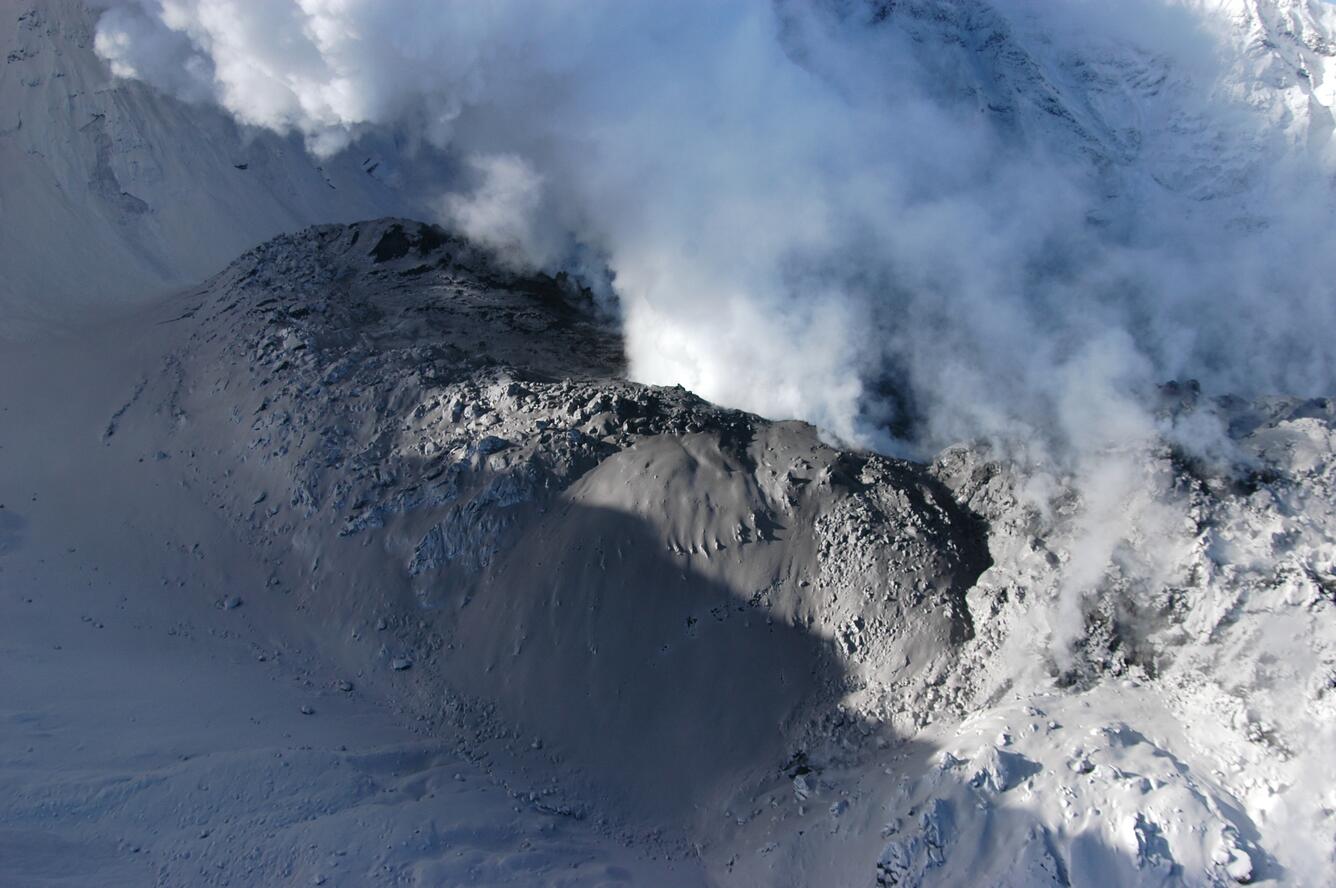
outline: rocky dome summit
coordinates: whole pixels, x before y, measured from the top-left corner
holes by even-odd
[[[1119,886],[1328,885],[1336,872],[1336,786],[1327,775],[1336,720],[1336,395],[1330,73],[1336,13],[1316,0],[745,2],[431,3],[0,0],[0,645],[0,885],[201,886]]]

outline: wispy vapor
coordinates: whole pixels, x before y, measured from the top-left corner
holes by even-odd
[[[340,152],[368,130],[391,127],[461,158],[458,193],[441,196],[442,218],[519,261],[551,268],[592,252],[606,260],[623,313],[632,374],[648,383],[681,383],[712,399],[774,416],[805,417],[849,442],[922,453],[959,440],[987,438],[1021,460],[1085,478],[1092,526],[1070,574],[1073,588],[1093,584],[1136,519],[1118,510],[1120,482],[1163,428],[1148,408],[1157,383],[1192,376],[1210,392],[1324,394],[1336,388],[1331,340],[1336,333],[1336,248],[1328,132],[1321,131],[1318,70],[1288,92],[1258,93],[1252,57],[1233,42],[1230,2],[1037,0],[799,3],[629,0],[438,2],[423,0],[119,0],[102,16],[96,45],[119,75],[140,77],[188,98],[214,100],[247,124],[304,133],[314,153]],[[1294,96],[1311,98],[1315,124],[1298,119]],[[1209,431],[1175,432],[1184,444],[1208,447]]]

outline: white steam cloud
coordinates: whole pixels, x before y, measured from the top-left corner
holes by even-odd
[[[384,127],[448,150],[461,160],[457,193],[441,196],[442,218],[520,262],[553,268],[594,253],[612,270],[634,377],[653,383],[680,383],[711,399],[773,416],[807,418],[849,442],[924,453],[958,440],[987,438],[1024,461],[1088,479],[1089,531],[1070,570],[1069,611],[1133,531],[1121,491],[1159,427],[1149,407],[1158,382],[1193,376],[1212,392],[1322,394],[1336,390],[1336,230],[1331,187],[1330,70],[1306,64],[1303,46],[1273,58],[1250,44],[1243,0],[958,0],[739,0],[491,0],[114,0],[101,18],[96,45],[118,75],[140,77],[191,100],[212,99],[247,124],[303,133],[316,154],[340,152],[368,131]],[[1336,33],[1331,11],[1298,2],[1303,15]]]

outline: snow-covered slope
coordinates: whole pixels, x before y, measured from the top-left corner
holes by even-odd
[[[1114,196],[1123,190],[1157,187],[1196,201],[1232,197],[1261,182],[1249,181],[1255,165],[1287,149],[1325,157],[1330,172],[1336,56],[1336,8],[1322,0],[1191,0],[1183,6],[1204,13],[1196,20],[1174,12],[1174,4],[1136,4],[1134,9],[1111,8],[1102,16],[1073,10],[1065,20],[1060,6],[1016,0],[995,3],[988,0],[870,0],[873,26],[897,30],[909,36],[917,67],[931,72],[940,102],[973,105],[1000,130],[1036,149],[1090,164]],[[1190,42],[1187,52],[1173,40]]]
[[[1330,3],[1314,0],[1199,0],[1204,6],[1213,7],[1230,22],[1232,42],[1240,51],[1233,88],[1255,106],[1260,108],[1296,145],[1315,148],[1332,158],[1333,111],[1336,107],[1336,9]]]
[[[135,81],[115,80],[93,49],[95,17],[79,0],[5,0],[0,5],[0,260],[0,337],[23,332],[22,320],[61,318],[152,297],[215,272],[245,249],[278,233],[314,223],[362,218],[415,207],[383,179],[393,164],[374,167],[380,155],[348,153],[321,165],[307,154],[300,139],[239,129],[228,116],[206,105],[191,106]]]

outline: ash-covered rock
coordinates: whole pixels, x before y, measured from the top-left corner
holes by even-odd
[[[1112,520],[1092,523],[1093,493],[1079,475],[1020,466],[983,446],[953,447],[928,466],[830,447],[810,426],[717,408],[682,390],[627,382],[619,335],[590,295],[559,279],[518,274],[458,238],[419,223],[387,220],[284,236],[249,253],[163,319],[176,347],[107,420],[104,446],[119,447],[125,430],[152,418],[172,429],[162,465],[201,490],[270,563],[268,585],[245,593],[245,616],[284,601],[365,694],[387,693],[422,730],[447,733],[535,762],[562,778],[540,795],[550,811],[605,812],[671,826],[664,843],[744,882],[775,883],[785,866],[807,866],[797,832],[852,850],[831,873],[889,884],[948,884],[988,870],[999,884],[1061,884],[1112,866],[1134,881],[1266,879],[1282,872],[1258,825],[1276,795],[1329,831],[1331,805],[1302,782],[1333,720],[1332,588],[1336,588],[1336,425],[1327,401],[1207,399],[1190,384],[1164,389],[1163,439],[1106,458],[1124,469]],[[1174,435],[1204,425],[1225,430],[1216,452],[1182,448]],[[1081,586],[1067,579],[1092,549],[1109,555]],[[1072,801],[1113,814],[1093,826],[1071,816]],[[1174,736],[1179,725],[1212,725],[1188,747]],[[1092,545],[1091,530],[1117,531],[1108,550]],[[1200,830],[1172,831],[1180,808]],[[1288,643],[1312,653],[1296,660],[1279,649]],[[1002,843],[1012,855],[974,853]]]
[[[413,663],[405,705],[438,718],[441,692],[462,695],[542,736],[648,811],[684,811],[799,749],[816,749],[833,733],[831,713],[851,693],[864,700],[917,699],[951,666],[952,650],[975,632],[964,596],[988,562],[983,527],[920,465],[832,448],[808,424],[772,421],[708,404],[686,391],[627,382],[620,339],[591,296],[563,279],[517,274],[456,236],[415,222],[385,220],[283,236],[248,253],[191,297],[170,322],[182,326],[182,341],[158,390],[139,394],[126,409],[169,413],[182,444],[220,456],[221,476],[206,480],[223,510],[282,561],[280,585],[313,621],[352,627],[358,638],[385,635],[367,655],[386,676]],[[676,778],[657,763],[676,761]]]

